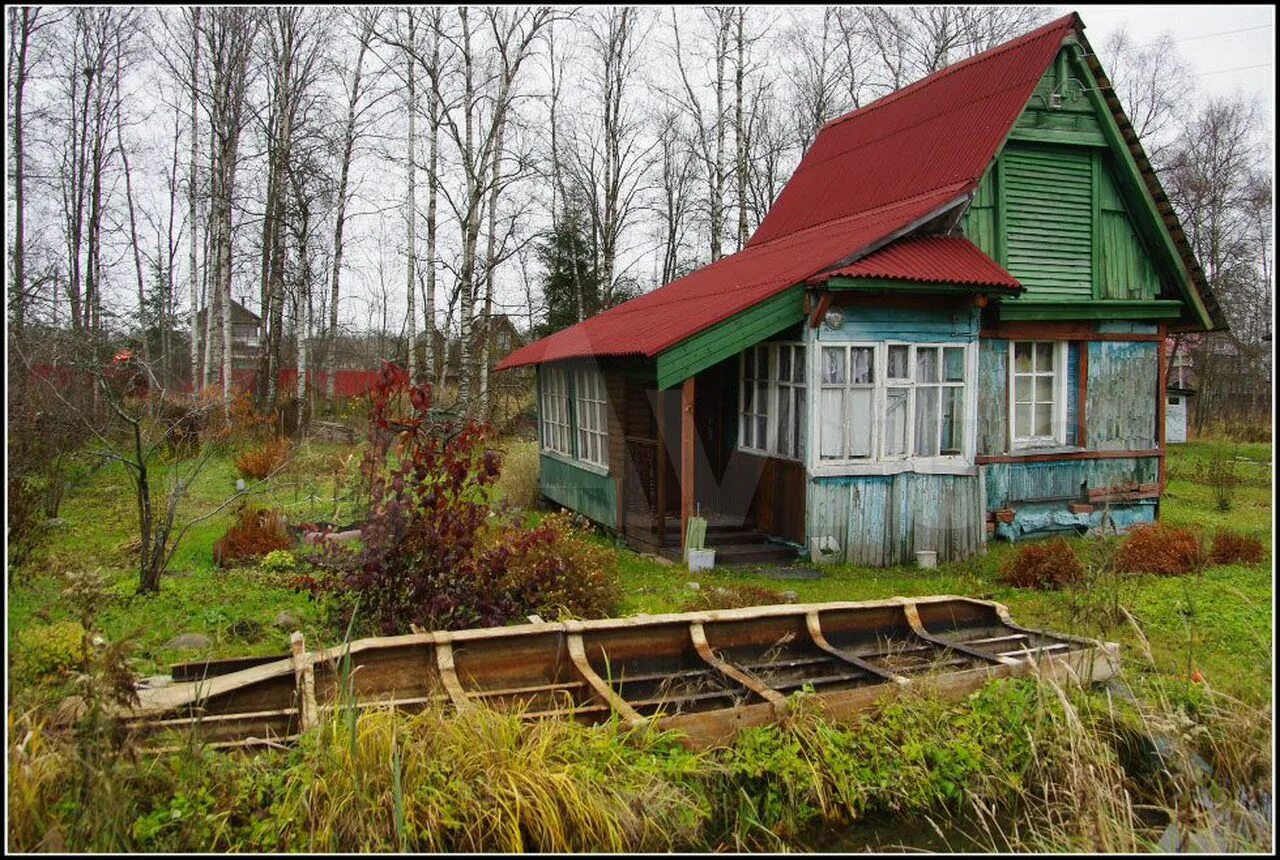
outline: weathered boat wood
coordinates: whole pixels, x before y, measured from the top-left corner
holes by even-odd
[[[1118,670],[1118,645],[1019,627],[1001,603],[951,596],[738,608],[734,609],[379,637],[308,653],[300,633],[294,633],[290,655],[179,665],[163,684],[140,687],[138,705],[121,715],[127,727],[152,747],[169,731],[193,731],[206,743],[221,747],[247,747],[291,741],[339,707],[417,709],[433,706],[463,712],[479,706],[516,711],[526,719],[569,718],[595,724],[614,719],[636,726],[649,721],[684,734],[693,747],[727,742],[738,729],[779,719],[794,692],[810,690],[833,718],[845,715],[907,686],[942,696],[960,696],[995,678],[1034,673],[1058,679],[1105,680]]]

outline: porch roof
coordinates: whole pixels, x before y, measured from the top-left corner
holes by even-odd
[[[1024,288],[1015,278],[964,236],[917,236],[900,239],[848,265],[811,276],[806,283],[813,285],[827,283],[835,279],[886,279],[903,282],[904,289],[911,283],[950,284],[997,289],[1003,291],[1021,292]]]

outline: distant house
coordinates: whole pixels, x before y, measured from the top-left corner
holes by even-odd
[[[243,305],[233,299],[231,303],[232,343],[232,370],[251,370],[256,368],[262,333],[262,319]],[[195,333],[199,354],[203,355],[208,308],[199,311],[196,316]],[[217,320],[215,320],[215,333],[217,330]]]
[[[537,367],[541,493],[618,533],[634,546],[678,556],[690,517],[702,513],[718,561],[759,561],[778,550],[869,566],[911,563],[922,550],[948,561],[981,552],[989,537],[1009,538],[1153,521],[1165,481],[1166,335],[1172,331],[1213,331],[1227,326],[1193,252],[1077,16],[1073,13],[830,121],[823,128],[744,249],[510,354],[498,368]]]
[[[507,314],[496,314],[490,317],[489,334],[489,365],[492,369],[513,352],[526,344],[527,340]],[[455,383],[458,379],[458,369],[460,361],[460,342],[456,337],[448,340],[448,367],[446,381]],[[473,330],[471,354],[474,361],[478,361],[483,343],[484,333],[482,325],[477,321]],[[435,348],[435,355],[437,359],[445,353],[445,337],[437,328],[434,336]]]

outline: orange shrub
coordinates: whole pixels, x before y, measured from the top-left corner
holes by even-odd
[[[1259,539],[1227,530],[1218,530],[1214,537],[1209,562],[1216,565],[1239,563],[1256,564],[1262,562],[1265,556],[1265,548]]]
[[[1058,589],[1064,585],[1081,582],[1084,578],[1084,568],[1074,549],[1062,538],[1054,538],[1043,542],[1029,544],[1019,548],[1001,567],[1000,582],[1019,588]]]
[[[1204,550],[1197,536],[1188,529],[1175,528],[1158,522],[1134,527],[1123,542],[1116,559],[1117,569],[1125,572],[1170,575],[1181,575],[1200,568],[1205,560]]]
[[[214,561],[220,566],[228,567],[256,560],[275,550],[283,550],[291,548],[295,542],[287,530],[283,513],[277,509],[267,509],[244,507],[236,512],[236,520],[213,546]]]
[[[287,440],[279,438],[247,450],[236,459],[235,465],[241,477],[262,480],[277,470],[288,458],[291,446]]]

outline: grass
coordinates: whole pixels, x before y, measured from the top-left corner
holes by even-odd
[[[828,566],[822,579],[778,581],[750,568],[695,573],[626,551],[602,534],[592,539],[616,551],[628,613],[678,611],[696,597],[686,583],[697,580],[701,589],[794,591],[802,602],[954,593],[1000,600],[1023,624],[1121,642],[1128,698],[1025,681],[996,683],[959,703],[907,697],[836,725],[805,708],[781,725],[749,730],[730,748],[694,755],[663,734],[551,721],[530,724],[483,711],[466,718],[372,712],[354,724],[338,720],[293,749],[235,758],[194,746],[181,754],[137,761],[51,730],[46,711],[31,708],[19,688],[10,703],[10,846],[32,850],[700,850],[829,846],[831,828],[839,828],[838,848],[865,846],[863,825],[892,814],[895,830],[939,827],[961,847],[996,850],[1146,850],[1162,829],[1144,827],[1132,804],[1181,810],[1185,827],[1232,835],[1231,847],[1266,849],[1272,836],[1238,800],[1242,790],[1270,798],[1272,541],[1269,468],[1241,463],[1231,512],[1219,512],[1200,464],[1223,455],[1270,463],[1268,446],[1201,441],[1172,448],[1161,519],[1208,535],[1221,526],[1260,537],[1269,551],[1263,564],[1216,566],[1186,577],[1093,576],[1086,587],[1052,592],[1015,590],[997,582],[999,564],[1015,548],[994,542],[986,555],[933,569]],[[135,596],[136,574],[125,546],[134,526],[132,500],[119,466],[95,470],[67,496],[60,524],[9,581],[10,655],[20,632],[73,617],[61,595],[61,572],[100,568],[109,585],[95,622],[109,640],[140,630],[134,668],[144,675],[197,655],[164,646],[178,632],[209,634],[213,657],[285,652],[287,632],[270,627],[282,609],[298,615],[310,643],[342,638],[321,623],[316,606],[279,576],[251,566],[223,571],[213,565],[210,549],[232,518],[226,510],[189,532],[157,596]],[[253,503],[283,508],[292,520],[350,521],[358,510],[342,479],[343,447],[302,445],[286,472],[256,489]],[[215,458],[196,483],[181,521],[213,509],[235,487],[234,451]],[[510,442],[506,448],[512,468],[496,494],[514,504],[527,497],[537,455],[532,443]],[[1219,800],[1211,822],[1194,800],[1206,789]],[[1099,550],[1093,538],[1070,539],[1086,560]],[[1206,785],[1198,762],[1215,774]]]

